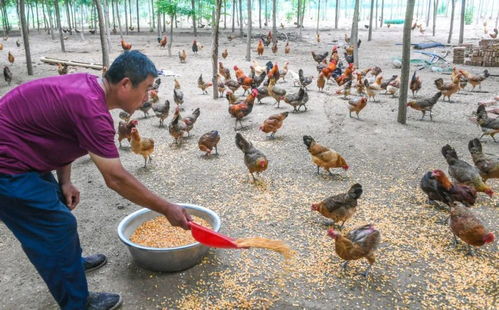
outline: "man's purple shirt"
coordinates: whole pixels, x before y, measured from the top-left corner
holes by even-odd
[[[38,79],[24,84],[10,91],[0,99],[0,173],[7,174],[18,174],[31,171],[48,172],[64,166],[89,152],[105,158],[118,158],[119,154],[114,141],[115,132],[112,118],[107,107],[104,91],[97,81],[98,77],[88,74],[82,73]]]

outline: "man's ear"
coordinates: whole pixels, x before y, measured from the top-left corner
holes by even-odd
[[[132,82],[128,77],[124,77],[119,83],[120,84],[120,88],[123,88],[128,89],[132,88]]]

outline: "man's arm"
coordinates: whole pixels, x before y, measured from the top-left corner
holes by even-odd
[[[149,190],[139,181],[123,167],[119,158],[108,159],[89,152],[90,156],[103,176],[107,186],[112,189],[125,198],[136,204],[143,206],[158,212],[166,216],[170,223],[174,226],[180,226],[185,229],[189,229],[188,222],[192,220],[191,218],[182,207],[167,201],[158,196]]]
[[[71,183],[71,163],[65,166],[56,170],[58,180],[63,196],[64,196],[66,205],[72,210],[78,205],[80,198],[80,193],[78,189]]]

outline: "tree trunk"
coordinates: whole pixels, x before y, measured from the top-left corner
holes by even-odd
[[[151,31],[155,30],[154,29],[155,19],[154,8],[154,4],[153,0],[150,1],[151,7]]]
[[[47,18],[46,17],[44,5],[44,1],[41,1],[42,7],[43,20],[44,26],[44,31],[47,31],[49,29],[48,24]],[[5,34],[5,21],[4,23],[4,36]]]
[[[300,18],[301,10],[302,0],[298,0],[297,16],[297,22],[296,22],[298,29],[300,26]]]
[[[133,20],[132,9],[132,5],[131,0],[128,0],[128,3],[129,14],[128,14],[130,19],[129,26],[130,27],[134,26],[133,25]],[[126,1],[127,1],[127,0],[124,0]]]
[[[127,36],[128,34],[129,29],[128,22],[128,15],[127,4],[127,0],[125,0],[124,3],[125,19],[125,29],[126,27],[125,32]]]
[[[80,4],[80,10],[81,14],[80,19],[80,37],[82,41],[85,40],[84,33],[84,19],[85,21],[84,15],[85,17],[84,11],[85,13],[84,8],[82,4]]]
[[[219,28],[220,14],[221,8],[221,4],[222,0],[216,0],[215,7],[215,11],[214,18],[212,26],[212,48],[211,52],[212,60],[212,72],[213,94],[213,99],[218,99],[218,85],[217,81],[218,73],[218,60]],[[248,39],[252,36],[248,35]]]
[[[195,4],[195,0],[191,0],[192,12],[193,12],[192,17],[193,24],[194,36],[197,37],[197,28],[196,23],[197,25],[196,17]]]
[[[251,43],[252,25],[252,14],[251,9],[252,5],[251,4],[251,0],[247,0],[248,20],[248,27],[247,42],[246,59],[248,62],[251,61]]]
[[[452,8],[451,11],[450,29],[449,32],[447,43],[450,44],[452,37],[453,27],[455,11],[455,1],[457,0],[450,0]]]
[[[433,17],[432,36],[435,36],[436,24],[437,13],[438,5],[438,0],[434,0],[434,4]]]
[[[316,34],[319,34],[319,30],[320,14],[320,0],[318,0],[317,13],[317,19]]]
[[[104,14],[100,0],[94,0],[97,9],[99,25],[99,30],[102,52],[102,62],[104,67],[109,68],[109,55],[107,39],[106,40],[107,32],[106,27],[104,19]]]
[[[262,9],[261,11],[261,0],[259,0],[259,11],[258,9],[259,15],[259,29],[263,28],[262,27],[261,18]]]
[[[461,16],[460,25],[459,40],[459,44],[462,44],[464,39],[464,22],[465,16],[466,0],[462,0],[461,5]]]
[[[265,19],[264,26],[267,27],[268,25],[268,0],[264,0],[265,2]]]
[[[276,16],[276,0],[272,0],[273,7],[272,24],[273,22],[272,29],[272,40],[275,45],[277,41],[277,33]]]
[[[240,28],[240,35],[242,39],[244,34],[243,31],[243,23],[242,6],[242,0],[239,0],[239,16],[240,24],[239,22]]]
[[[158,39],[161,39],[162,36],[161,31],[161,14],[160,10],[157,10],[157,35]]]
[[[224,5],[224,29],[227,29],[227,13],[226,15],[227,7],[227,0],[223,0],[224,2],[223,1]]]
[[[336,0],[335,11],[335,29],[338,29],[338,25],[339,13],[339,1],[341,0]]]
[[[51,39],[54,40],[55,40],[54,24],[51,11],[48,7],[48,4],[47,7],[47,12],[49,21],[50,29]]]
[[[373,18],[374,8],[374,1],[376,0],[371,0],[371,5],[369,19],[368,39],[368,41],[371,41],[372,39]]]
[[[61,23],[59,8],[58,1],[56,0],[54,3],[56,15],[56,19],[57,25],[59,31],[59,35],[61,46],[62,53],[63,52],[65,52],[65,48],[63,35]]]
[[[233,0],[232,5],[232,33],[236,32],[235,31],[235,10],[236,0]]]
[[[431,1],[433,0],[428,0],[428,7],[426,19],[426,28],[430,27],[429,26],[430,17],[431,13]]]
[[[120,38],[123,39],[123,33],[121,21],[119,9],[119,6],[118,1],[115,1],[115,10],[117,17],[118,23],[118,27],[120,34]]]
[[[137,24],[137,32],[140,32],[140,24],[139,9],[139,2],[140,1],[136,0],[136,8]]]
[[[171,50],[173,39],[173,33],[174,19],[174,15],[176,14],[172,14],[170,20],[170,36],[168,44],[168,54],[171,58],[172,55]]]
[[[358,39],[358,27],[359,7],[359,0],[355,0],[355,4],[354,11],[352,26],[351,36],[351,45],[353,45],[353,49],[354,63],[356,68],[359,68],[358,45],[357,43]]]
[[[375,29],[378,29],[378,21],[377,23],[378,19],[378,0],[376,0],[375,9]]]
[[[21,25],[23,40],[26,57],[27,69],[28,75],[33,75],[33,71],[32,64],[31,55],[30,51],[29,38],[25,15],[25,2],[24,0],[20,0],[20,11]]]
[[[111,38],[110,31],[110,23],[108,5],[107,0],[104,1],[106,1],[103,6],[104,18],[105,18],[104,20],[106,27],[106,37],[108,44],[108,51],[111,52],[111,45],[110,36]]]
[[[413,17],[414,7],[415,0],[408,0],[407,3],[406,13],[404,25],[403,37],[403,41],[402,64],[401,73],[399,101],[398,116],[398,122],[402,124],[406,124],[407,108],[407,100],[408,88],[410,69],[410,59],[411,37],[411,29]]]
[[[72,29],[71,18],[69,10],[69,5],[67,0],[65,1],[66,11],[67,19],[68,29],[71,36],[72,34]],[[56,2],[57,2],[57,0],[53,1]]]
[[[383,26],[384,14],[384,0],[380,0],[382,1],[381,7],[380,18],[380,28],[384,27]]]

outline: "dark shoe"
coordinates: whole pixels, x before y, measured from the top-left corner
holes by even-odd
[[[121,306],[122,302],[122,298],[119,294],[100,292],[102,293],[93,292],[89,292],[89,296],[87,300],[87,310],[110,310],[117,309]]]
[[[88,272],[99,269],[107,263],[107,258],[105,255],[101,254],[95,254],[97,255],[86,256],[88,257],[83,257],[83,261],[85,272]]]

